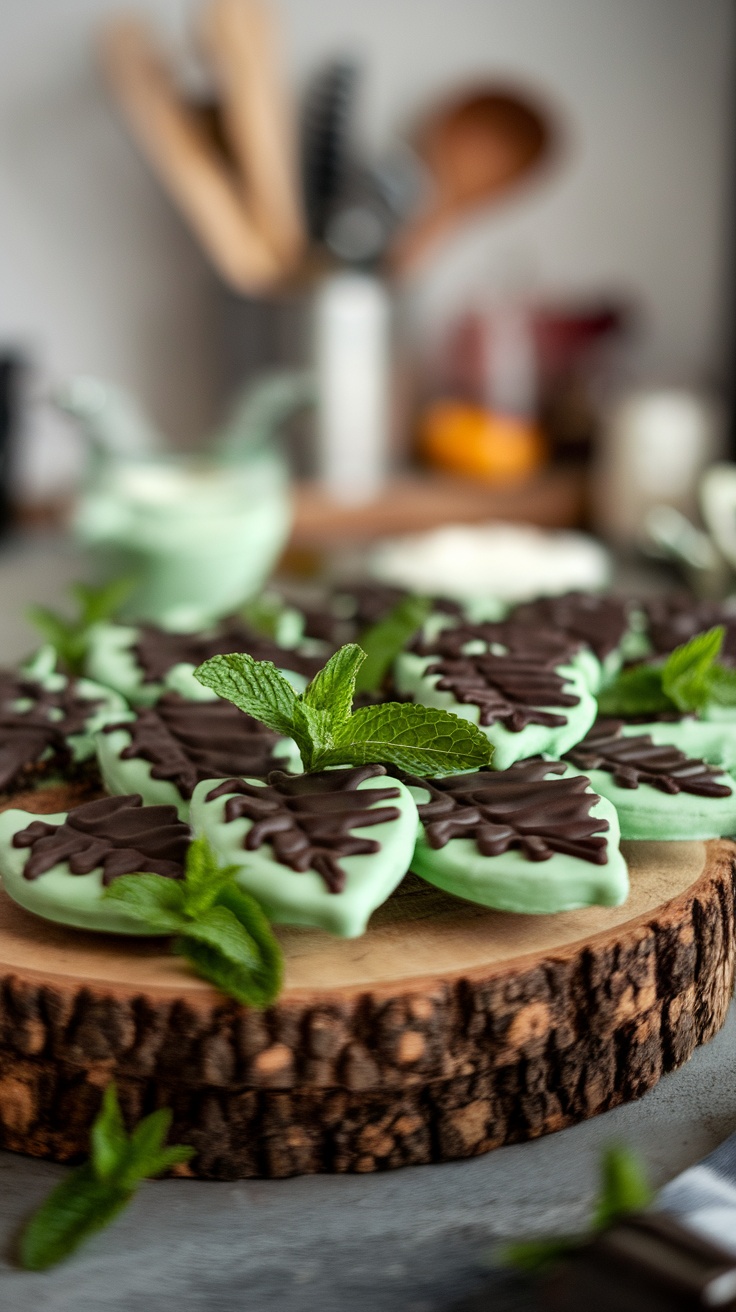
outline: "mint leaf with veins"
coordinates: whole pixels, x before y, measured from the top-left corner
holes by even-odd
[[[286,736],[293,736],[294,711],[297,695],[292,686],[271,661],[257,661],[245,652],[213,656],[198,667],[194,673],[198,681],[254,718],[259,720],[275,731]]]
[[[128,1137],[122,1118],[115,1086],[113,1082],[105,1089],[101,1108],[90,1131],[91,1156],[88,1161],[68,1174],[27,1222],[20,1237],[18,1257],[21,1265],[28,1270],[45,1270],[68,1257],[90,1236],[107,1225],[132,1199],[141,1180],[161,1174],[175,1164],[187,1161],[196,1150],[185,1145],[165,1146],[172,1118],[170,1109],[160,1109],[143,1119]]]
[[[410,704],[389,703],[363,708],[351,714],[356,675],[364,655],[357,643],[341,647],[303,693],[298,696],[280,675],[291,696],[278,710],[281,718],[277,727],[273,706],[274,666],[241,653],[213,657],[195,670],[195,678],[258,719],[297,742],[306,772],[321,771],[333,765],[392,764],[418,775],[445,775],[490,765],[493,749],[487,737],[476,725],[447,711]]]
[[[206,838],[202,836],[192,841],[188,850],[184,880],[174,880],[151,872],[119,876],[104,891],[103,895],[123,904],[126,910],[155,932],[176,936],[172,946],[174,952],[186,958],[198,974],[243,1004],[258,1007],[268,1006],[278,995],[283,981],[283,958],[280,946],[259,903],[235,884],[236,866],[219,864]]]
[[[406,703],[385,703],[358,709],[344,725],[332,751],[321,763],[321,769],[328,765],[381,763],[394,765],[420,776],[435,776],[490,766],[494,749],[485,734],[473,723],[442,710]]]
[[[303,703],[313,709],[325,714],[331,727],[335,733],[351,713],[358,671],[366,659],[366,653],[356,644],[346,644],[337,651],[314,677],[302,695]]]

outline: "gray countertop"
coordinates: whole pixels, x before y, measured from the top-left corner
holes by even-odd
[[[127,1312],[140,1306],[159,1312],[303,1312],[314,1307],[322,1312],[444,1312],[480,1290],[487,1280],[494,1242],[535,1234],[572,1231],[584,1224],[596,1189],[599,1154],[606,1144],[619,1141],[637,1150],[648,1166],[653,1185],[661,1185],[707,1152],[736,1128],[736,1007],[732,1006],[725,1028],[681,1070],[669,1075],[641,1101],[536,1142],[509,1147],[478,1159],[369,1176],[328,1176],[228,1183],[165,1180],[145,1183],[128,1211],[65,1265],[43,1276],[15,1270],[9,1256],[19,1224],[65,1173],[61,1166],[0,1153],[0,1306],[11,1312]],[[78,555],[64,542],[42,539],[30,545],[14,543],[0,558],[0,655],[8,662],[30,650],[35,640],[20,616],[29,599],[58,605],[64,584],[80,572]],[[494,1312],[529,1303],[502,1283],[493,1299]]]

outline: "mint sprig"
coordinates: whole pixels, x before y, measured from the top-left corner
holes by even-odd
[[[253,897],[239,889],[234,882],[238,866],[220,866],[203,835],[189,845],[184,880],[174,880],[151,873],[124,875],[115,879],[105,891],[105,896],[124,905],[128,912],[142,921],[150,931],[174,936],[173,951],[187,959],[197,973],[243,1005],[261,1008],[270,1005],[279,994],[283,977],[283,958],[280,946],[260,905]]]
[[[725,666],[718,661],[725,635],[724,626],[718,626],[696,636],[673,651],[662,665],[644,664],[621,672],[618,677],[599,697],[599,712],[604,715],[638,716],[676,710],[684,713],[702,711],[707,705],[736,706],[736,671]]]
[[[357,674],[366,656],[357,644],[344,645],[299,695],[271,662],[257,661],[243,652],[213,656],[194,672],[198,681],[276,731],[296,741],[306,773],[320,771],[329,767],[378,763],[398,766],[420,776],[449,774],[490,765],[493,748],[479,727],[446,711],[407,703],[385,703],[351,712]]]
[[[645,1210],[650,1205],[653,1196],[643,1165],[635,1154],[626,1148],[613,1145],[604,1152],[601,1162],[601,1185],[592,1216],[590,1230],[582,1235],[543,1238],[507,1245],[502,1257],[506,1264],[531,1273],[539,1272],[579,1250],[590,1239],[626,1216]]]
[[[78,614],[70,620],[48,608],[34,605],[25,612],[29,620],[55,648],[58,662],[65,672],[74,675],[82,673],[91,630],[95,624],[114,618],[133,589],[134,581],[126,576],[97,587],[81,583],[73,583],[68,590],[78,605]]]
[[[159,1176],[176,1164],[188,1161],[195,1149],[184,1145],[164,1146],[172,1120],[172,1112],[165,1108],[154,1112],[139,1122],[130,1135],[126,1134],[114,1082],[105,1088],[101,1109],[91,1127],[89,1160],[71,1172],[53,1191],[24,1227],[19,1244],[19,1260],[24,1269],[43,1271],[68,1257],[91,1235],[108,1225],[130,1202],[142,1180]]]
[[[358,672],[355,689],[357,693],[373,693],[379,691],[390,669],[397,657],[427,618],[432,608],[432,603],[429,598],[411,595],[400,600],[387,615],[363,632],[359,639],[359,645],[365,653],[366,658]]]

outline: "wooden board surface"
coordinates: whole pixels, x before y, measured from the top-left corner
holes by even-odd
[[[212,1177],[374,1169],[468,1155],[554,1130],[643,1093],[720,1028],[731,996],[734,971],[734,845],[726,841],[625,844],[633,885],[626,905],[535,918],[495,913],[444,895],[410,876],[359,940],[336,940],[318,931],[280,929],[287,959],[287,985],[277,1005],[264,1014],[239,1008],[193,976],[156,941],[105,938],[48,925],[0,896],[0,1143],[15,1149],[66,1159],[82,1153],[103,1086],[114,1076],[131,1117],[161,1103],[174,1107],[176,1138],[196,1145],[195,1174]]]

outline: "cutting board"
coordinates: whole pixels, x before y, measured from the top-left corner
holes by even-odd
[[[107,1082],[116,1078],[125,1115],[133,1119],[162,1104],[174,1108],[173,1141],[194,1144],[198,1155],[180,1173],[209,1178],[272,1177],[311,1172],[362,1172],[467,1157],[552,1132],[642,1095],[715,1033],[724,1021],[734,979],[734,843],[719,841],[624,844],[633,884],[626,905],[538,917],[494,913],[431,888],[411,875],[375,915],[365,937],[341,941],[317,930],[279,929],[287,960],[286,986],[277,1004],[265,1013],[241,1008],[189,973],[162,941],[114,938],[65,929],[37,919],[0,894],[0,1146],[36,1155],[70,1161],[86,1154],[89,1127]]]

